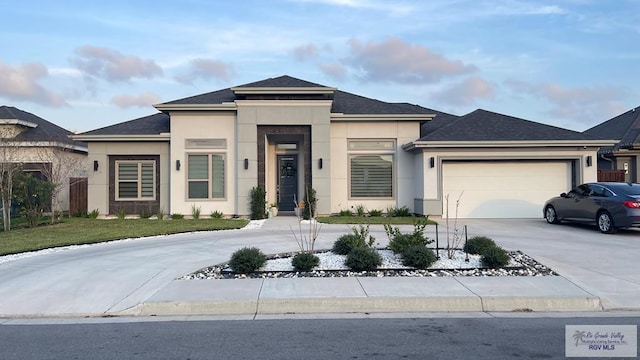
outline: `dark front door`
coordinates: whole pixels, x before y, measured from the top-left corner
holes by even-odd
[[[280,211],[293,211],[295,207],[295,203],[298,183],[297,174],[297,155],[277,155],[278,169],[278,180],[277,187],[278,207]]]

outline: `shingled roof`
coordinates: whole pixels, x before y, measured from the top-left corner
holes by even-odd
[[[461,117],[449,116],[444,118],[432,128],[427,127],[428,132],[418,141],[533,141],[556,140],[594,140],[593,137],[582,133],[501,114],[479,109]],[[439,120],[437,115],[434,121]]]
[[[609,152],[621,149],[635,147],[640,146],[640,109],[635,108],[604,122],[585,131],[583,133],[598,138],[620,140],[614,147],[603,148],[600,152]]]
[[[234,88],[314,88],[333,90],[333,101],[331,112],[351,115],[372,114],[434,114],[432,110],[415,105],[403,103],[390,103],[338,90],[322,85],[295,78],[290,76],[285,75],[275,78],[271,78],[235,87]],[[212,92],[193,96],[164,103],[159,105],[190,105],[219,104],[231,102],[239,99],[230,87],[228,88]]]
[[[169,115],[162,113],[157,113],[155,114],[135,119],[121,123],[86,132],[85,132],[80,135],[158,135],[164,133],[168,133],[170,130],[170,126]]]
[[[37,126],[28,128],[16,136],[13,140],[27,142],[57,142],[73,146],[86,147],[85,143],[72,140],[69,136],[74,134],[73,133],[44,119],[33,114],[14,107],[4,105],[0,107],[0,120],[14,120],[34,124]]]

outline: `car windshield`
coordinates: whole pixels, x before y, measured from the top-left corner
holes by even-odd
[[[634,183],[621,183],[619,184],[612,184],[608,186],[615,192],[622,193],[624,193],[631,196],[640,196],[640,184]]]

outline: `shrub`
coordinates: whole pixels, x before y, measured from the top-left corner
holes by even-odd
[[[475,236],[467,240],[463,250],[471,254],[476,254],[483,255],[487,249],[491,248],[496,247],[495,242],[491,239],[487,237],[481,236]]]
[[[374,217],[378,217],[382,216],[383,212],[382,210],[378,210],[374,209],[369,211],[369,216]]]
[[[387,210],[388,216],[393,217],[409,217],[413,215],[407,206],[403,206],[399,208],[395,207],[389,208]]]
[[[259,248],[251,247],[246,247],[241,249],[240,249],[233,253],[229,263],[230,268],[237,273],[249,273],[254,272],[263,266],[266,262],[266,257]]]
[[[126,210],[123,208],[119,208],[118,211],[117,216],[119,220],[125,219],[126,215]]]
[[[303,220],[309,220],[316,215],[317,209],[317,203],[316,190],[312,188],[307,188],[307,189],[304,195],[304,202],[305,206],[302,210]]]
[[[371,271],[375,269],[382,264],[382,258],[376,249],[368,247],[354,247],[351,251],[347,256],[345,263],[345,265],[355,271]]]
[[[182,214],[177,213],[173,213],[172,215],[171,213],[171,218],[175,220],[177,220],[184,219],[184,215]]]
[[[151,214],[149,213],[145,210],[141,210],[139,214],[140,219],[147,219],[151,217]]]
[[[222,212],[218,211],[213,211],[210,215],[211,218],[214,219],[222,219],[224,215],[223,214]]]
[[[420,233],[407,234],[397,233],[389,242],[389,248],[396,254],[402,255],[406,251],[410,248],[416,246],[425,246],[432,241],[426,238]]]
[[[339,216],[344,217],[348,217],[353,216],[353,212],[352,214],[351,210],[345,209],[341,210],[340,209]]]
[[[367,212],[365,206],[361,204],[355,206],[355,212],[356,216],[360,217],[364,217],[365,216]]]
[[[481,262],[483,266],[490,268],[498,268],[503,267],[509,264],[510,258],[507,252],[502,248],[497,246],[493,246],[485,249],[481,257]]]
[[[266,218],[266,201],[265,199],[266,193],[263,187],[258,186],[252,188],[250,192],[250,197],[251,219],[254,220],[258,220]]]
[[[423,245],[414,245],[409,247],[403,252],[401,256],[403,265],[413,267],[419,269],[426,269],[430,267],[437,259],[434,251],[430,249]]]
[[[91,211],[88,215],[89,218],[94,219],[98,218],[99,214],[99,210],[97,209],[95,209]]]
[[[198,219],[200,218],[201,211],[201,207],[194,204],[192,204],[191,208],[191,212],[192,218],[197,220]]]
[[[341,236],[334,242],[332,250],[335,253],[341,255],[348,255],[353,248],[360,246],[364,246],[364,244],[359,242],[360,238],[353,234],[346,234]]]
[[[311,253],[307,252],[303,252],[298,254],[294,256],[292,260],[292,264],[293,268],[297,271],[311,271],[315,267],[319,265],[320,261],[319,257]]]
[[[156,216],[158,220],[163,220],[165,216],[165,212],[163,208],[159,207],[156,213]]]

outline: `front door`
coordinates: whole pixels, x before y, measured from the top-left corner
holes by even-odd
[[[298,179],[297,178],[297,155],[277,155],[278,170],[277,193],[278,205],[279,211],[293,211],[295,208],[295,202],[297,194]]]

